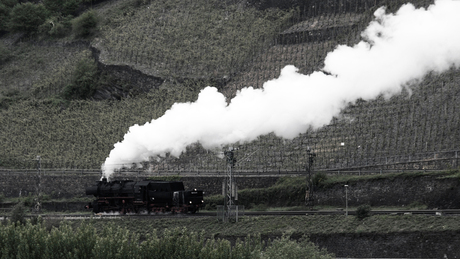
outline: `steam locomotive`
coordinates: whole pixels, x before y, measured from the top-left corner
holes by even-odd
[[[105,178],[100,181],[97,181],[95,186],[86,187],[86,195],[93,195],[97,198],[86,206],[89,210],[91,207],[94,213],[105,212],[119,212],[123,214],[130,213],[150,212],[196,213],[204,204],[202,190],[185,190],[183,182],[173,181],[156,181],[148,180],[135,182],[131,180],[115,181],[108,182]]]

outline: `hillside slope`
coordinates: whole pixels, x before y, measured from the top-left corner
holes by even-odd
[[[59,39],[30,38],[7,34],[1,38],[2,47],[10,53],[9,59],[0,66],[1,85],[0,148],[0,166],[11,168],[36,167],[36,157],[41,156],[42,166],[48,168],[99,168],[116,142],[120,141],[131,125],[144,123],[161,116],[176,102],[194,101],[200,89],[210,85],[216,86],[230,100],[238,89],[248,86],[259,88],[268,80],[278,77],[282,67],[291,63],[307,74],[322,68],[325,56],[339,44],[354,45],[360,38],[360,33],[371,20],[373,11],[380,5],[387,5],[390,11],[396,10],[404,1],[294,1],[288,6],[278,4],[274,1],[249,1],[246,5],[239,1],[147,1],[119,0],[98,3],[93,9],[103,18],[99,26],[99,31],[92,39],[78,40],[71,36]],[[441,168],[458,166],[457,160],[436,160],[444,157],[457,158],[460,149],[459,74],[455,69],[439,75],[431,74],[422,81],[409,87],[412,93],[405,92],[388,100],[382,96],[374,101],[358,101],[350,105],[327,126],[316,131],[310,130],[291,140],[283,140],[272,135],[262,136],[256,141],[241,146],[237,159],[241,160],[236,169],[263,172],[277,170],[304,171],[308,146],[317,153],[315,168],[320,169],[357,169],[371,166],[381,168]],[[179,159],[168,157],[161,162],[151,161],[155,170],[225,170],[225,161],[197,145],[192,146]],[[97,65],[97,88],[91,96],[80,100],[66,100],[62,97],[65,89],[79,73],[77,68],[80,60],[89,60]],[[426,6],[432,1],[413,1],[419,6]]]

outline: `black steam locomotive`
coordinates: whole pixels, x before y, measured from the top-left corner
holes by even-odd
[[[186,191],[182,182],[172,181],[156,181],[148,180],[135,182],[130,180],[118,181],[114,181],[108,182],[105,178],[101,181],[97,181],[96,185],[86,188],[86,195],[93,195],[97,198],[86,207],[92,208],[94,213],[105,212],[135,213],[146,212],[154,212],[195,213],[204,205],[203,196],[203,191],[194,189]]]

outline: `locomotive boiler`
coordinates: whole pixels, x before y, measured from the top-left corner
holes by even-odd
[[[92,209],[94,213],[105,212],[135,213],[146,212],[148,213],[153,212],[194,213],[198,211],[204,204],[202,190],[185,190],[183,182],[175,181],[157,181],[149,180],[139,181],[125,180],[108,182],[105,178],[100,181],[97,181],[95,185],[86,188],[86,195],[93,195],[97,198],[86,207]]]

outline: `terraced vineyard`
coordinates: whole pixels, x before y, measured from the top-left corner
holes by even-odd
[[[16,56],[1,68],[3,97],[9,103],[0,112],[0,166],[12,168],[35,168],[37,156],[41,156],[43,168],[99,168],[116,142],[121,141],[131,124],[142,124],[160,116],[176,102],[194,101],[200,89],[210,84],[215,85],[230,100],[240,88],[250,86],[259,88],[268,80],[278,77],[282,66],[293,64],[304,74],[320,70],[326,55],[339,44],[353,45],[360,40],[360,33],[372,18],[373,11],[380,5],[387,5],[389,10],[396,10],[404,1],[357,1],[345,0],[313,1],[308,5],[299,5],[296,9],[279,6],[268,8],[256,0],[254,5],[246,5],[239,1],[136,1],[121,0],[102,3],[94,8],[102,16],[107,17],[102,23],[99,34],[89,42],[50,42],[39,44],[28,42],[7,45]],[[376,169],[409,168],[427,169],[457,167],[460,138],[459,87],[460,73],[453,69],[440,75],[432,74],[408,87],[402,94],[389,98],[382,96],[372,101],[358,100],[352,103],[326,126],[318,130],[310,130],[291,140],[280,139],[272,135],[262,136],[252,143],[234,143],[241,148],[237,154],[238,164],[236,170],[247,170],[260,172],[287,171],[305,171],[308,148],[317,154],[315,168],[340,170],[372,167]],[[100,70],[113,65],[128,74],[133,71],[140,74],[124,76],[125,81],[110,77],[110,72],[102,71],[108,78],[97,91],[109,93],[111,88],[124,89],[136,89],[130,78],[157,77],[160,85],[144,89],[119,100],[83,100],[66,102],[57,98],[75,72],[74,67],[79,58],[95,58]],[[195,143],[179,158],[167,157],[159,161],[154,159],[143,164],[145,169],[176,171],[225,171],[225,161],[216,150],[208,151]],[[27,62],[27,57],[33,54],[40,57],[38,63]],[[425,6],[432,1],[415,1],[417,6]],[[27,97],[17,97],[17,91],[27,91]]]

